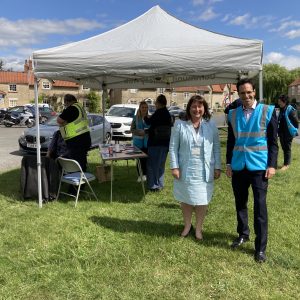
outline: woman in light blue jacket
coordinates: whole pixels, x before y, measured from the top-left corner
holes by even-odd
[[[177,120],[172,131],[169,151],[170,153],[170,163],[172,174],[174,178],[174,196],[181,204],[184,222],[184,228],[181,234],[182,238],[188,236],[192,228],[192,214],[194,209],[196,214],[195,236],[197,240],[202,240],[202,227],[208,205],[212,198],[214,179],[220,178],[221,168],[221,154],[218,130],[214,122],[210,120],[211,116],[208,109],[208,105],[203,97],[196,95],[189,100],[186,110],[186,121]]]

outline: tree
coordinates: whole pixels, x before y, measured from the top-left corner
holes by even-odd
[[[277,64],[265,64],[263,70],[263,82],[264,98],[266,99],[266,103],[271,103],[275,101],[281,93],[282,94],[287,94],[288,92],[288,86],[291,82],[291,77],[289,72],[286,68],[281,66]]]
[[[89,100],[88,104],[89,110],[89,112],[94,113],[99,113],[100,111],[100,105],[101,97],[94,91],[92,91],[87,94],[88,101]]]
[[[3,60],[0,60],[0,71],[3,71],[3,67],[4,63]]]

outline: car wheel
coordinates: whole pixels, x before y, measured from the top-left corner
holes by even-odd
[[[105,135],[105,142],[104,140],[105,144],[109,144],[111,141],[111,135],[108,131]]]

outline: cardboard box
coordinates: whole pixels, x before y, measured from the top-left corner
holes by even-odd
[[[110,165],[103,165],[105,164],[97,166],[96,167],[96,176],[98,180],[99,183],[109,181],[111,180],[111,169]]]

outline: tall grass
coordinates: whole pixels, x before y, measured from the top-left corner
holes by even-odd
[[[19,169],[0,174],[0,299],[298,299],[300,294],[299,275],[300,261],[299,252],[300,149],[299,145],[293,145],[293,160],[290,169],[283,173],[278,172],[270,182],[268,194],[269,224],[269,239],[267,251],[268,261],[264,264],[257,264],[253,258],[254,235],[252,227],[251,242],[246,244],[242,251],[231,251],[230,244],[236,233],[235,210],[230,180],[223,173],[221,179],[216,181],[214,197],[204,224],[204,242],[198,243],[193,237],[179,238],[179,234],[182,228],[182,218],[180,208],[172,195],[172,178],[166,165],[166,188],[161,193],[148,193],[144,199],[141,187],[136,181],[136,169],[133,161],[116,163],[115,172],[113,203],[110,203],[110,184],[94,182],[93,186],[99,198],[99,202],[92,200],[80,198],[76,210],[73,199],[65,198],[57,202],[48,203],[40,210],[35,200],[22,202],[19,190]],[[95,173],[95,168],[99,161],[98,153],[95,149],[89,156],[89,170]],[[250,212],[250,224],[253,223],[252,195],[249,202]],[[283,159],[280,152],[279,163]]]

